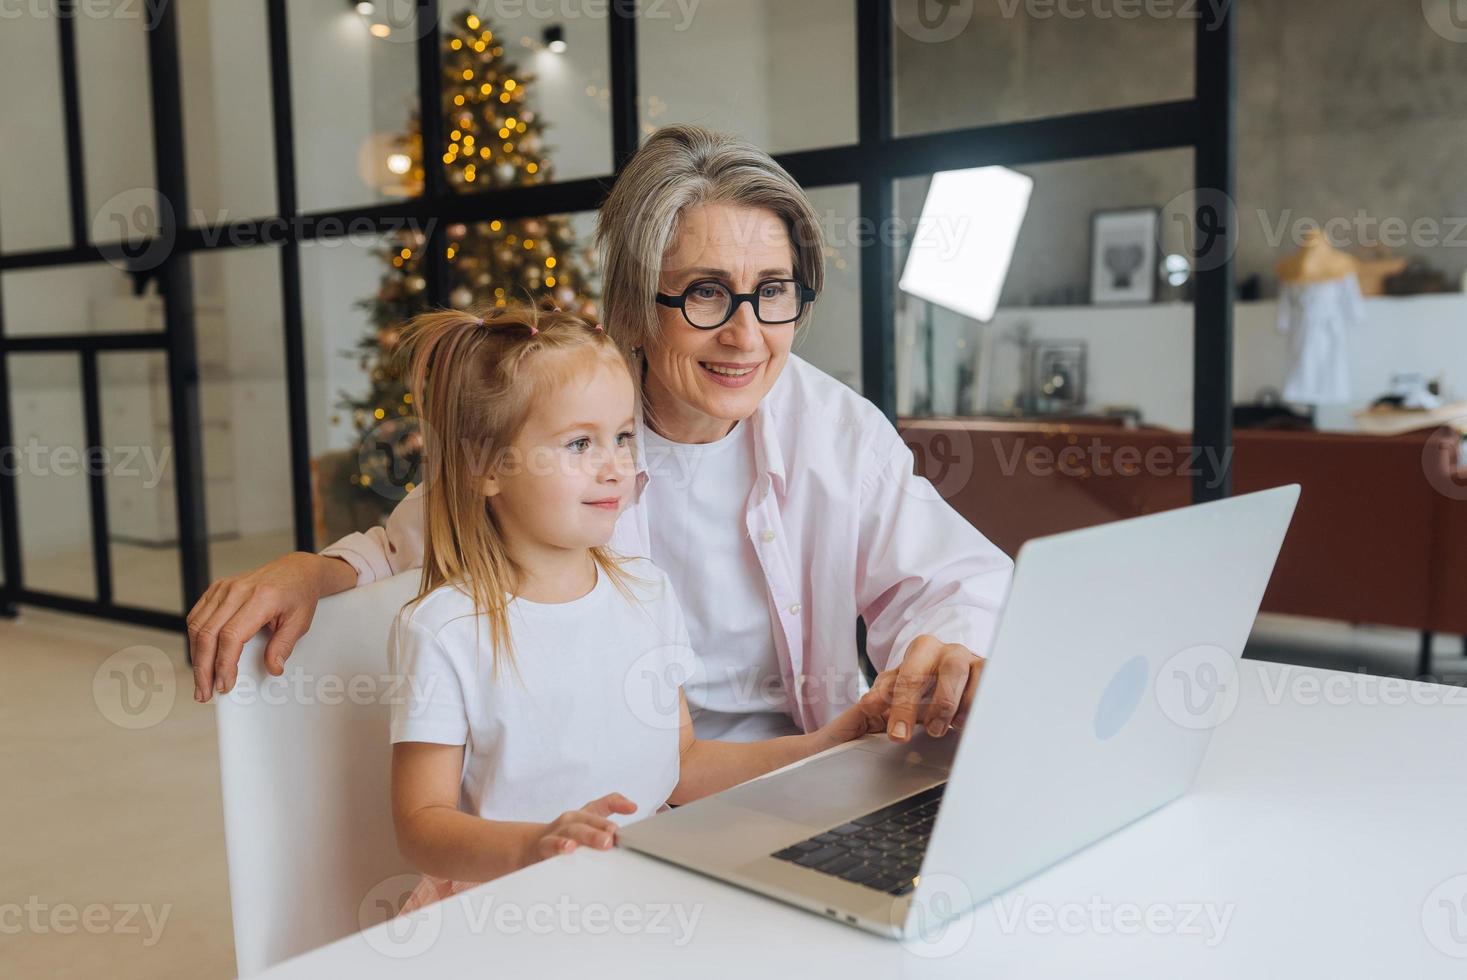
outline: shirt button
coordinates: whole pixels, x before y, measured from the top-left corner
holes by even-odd
[[[761,533],[761,538],[765,543],[769,543],[775,541],[775,533],[771,530],[766,530]]]
[[[802,607],[800,603],[794,603],[789,608],[789,613],[792,615],[798,615],[801,611]]]

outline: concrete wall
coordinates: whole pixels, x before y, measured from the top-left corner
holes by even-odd
[[[1296,246],[1302,220],[1349,219],[1335,228],[1340,247],[1367,246],[1380,239],[1385,219],[1434,221],[1442,234],[1409,235],[1396,252],[1425,259],[1459,281],[1467,265],[1467,185],[1460,178],[1467,139],[1467,47],[1442,37],[1416,2],[1384,3],[1379,0],[1252,0],[1234,5],[1239,19],[1239,276],[1261,275],[1267,295],[1274,295],[1273,267]],[[1176,16],[1126,19],[1096,15],[1120,6],[1107,0],[1062,5],[1084,16],[1059,16],[1060,4],[1014,0],[976,0],[974,18],[956,37],[932,43],[897,31],[897,113],[899,130],[912,133],[1189,97],[1193,86],[1193,22]],[[1004,305],[1031,305],[1064,290],[1085,288],[1089,215],[1098,208],[1165,204],[1192,184],[1191,153],[1167,152],[1020,169],[1036,176],[1033,207],[1004,296]],[[1456,245],[1439,243],[1458,224]]]

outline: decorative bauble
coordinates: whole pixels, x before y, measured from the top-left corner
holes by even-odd
[[[454,289],[450,295],[450,300],[453,306],[460,308],[466,307],[472,303],[473,299],[473,292],[466,287],[461,286]]]

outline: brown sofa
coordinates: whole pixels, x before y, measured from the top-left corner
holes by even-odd
[[[1301,483],[1301,499],[1262,606],[1267,611],[1411,628],[1423,632],[1423,674],[1432,632],[1467,633],[1467,474],[1456,472],[1456,439],[1444,430],[1386,437],[1343,433],[1237,430],[1232,462],[1234,494],[1290,483]],[[1102,422],[1036,423],[980,419],[938,420],[903,419],[898,425],[916,457],[916,466],[955,508],[1011,555],[1028,538],[1187,505],[1191,502],[1193,471],[1199,464],[1189,433],[1157,428],[1126,428]]]

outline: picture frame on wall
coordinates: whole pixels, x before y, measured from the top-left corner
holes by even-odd
[[[1125,305],[1154,303],[1157,293],[1159,208],[1154,207],[1131,208],[1097,211],[1092,214],[1090,270],[1090,302],[1096,305]]]

